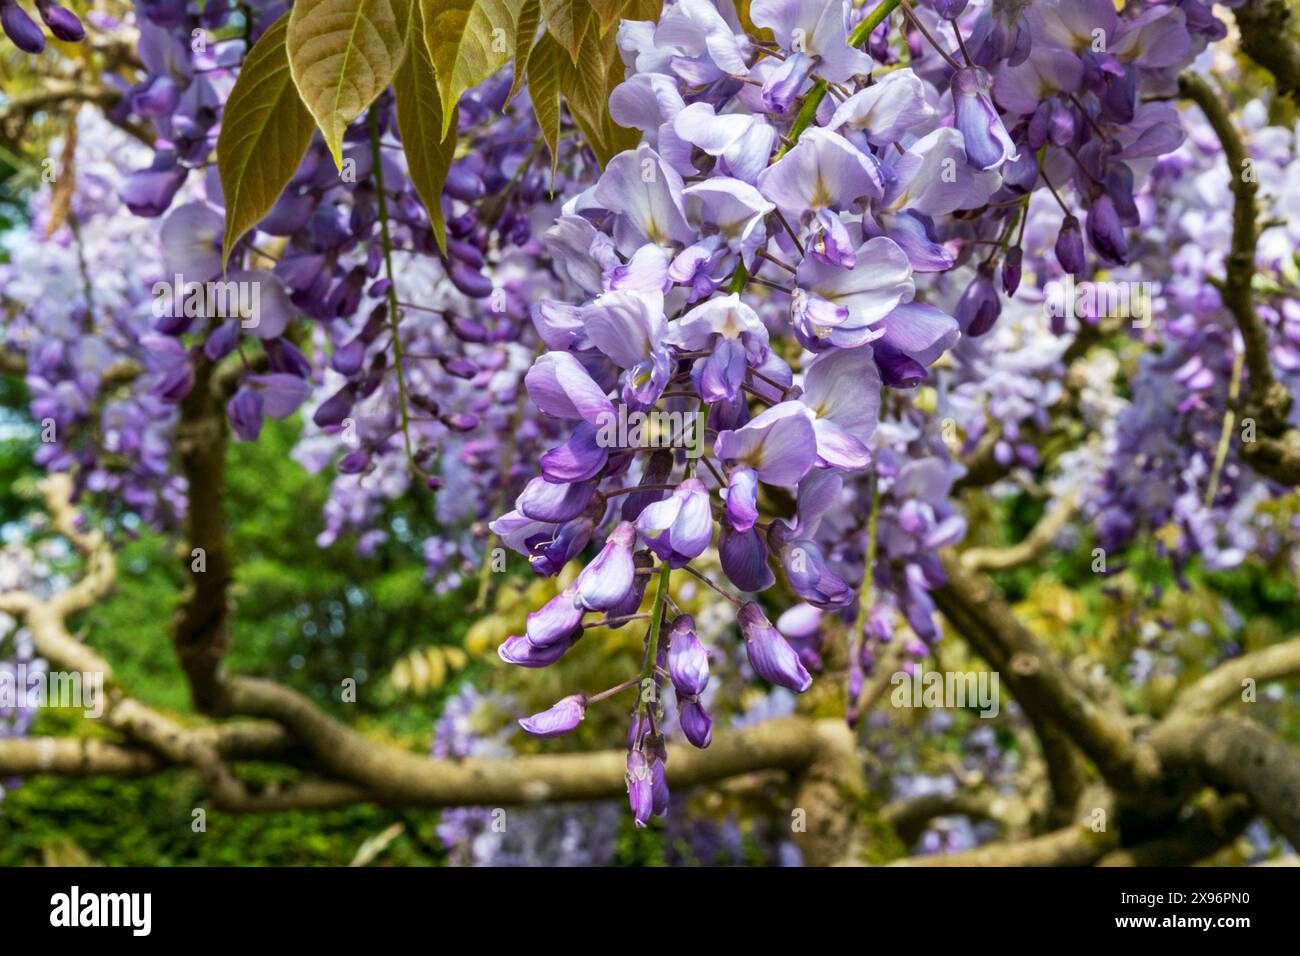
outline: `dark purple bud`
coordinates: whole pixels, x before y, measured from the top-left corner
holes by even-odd
[[[974,338],[986,333],[992,328],[1000,313],[1000,299],[992,281],[991,267],[981,266],[976,277],[966,289],[956,307],[955,316],[964,334]]]
[[[456,262],[451,265],[450,272],[450,277],[453,283],[462,293],[473,298],[485,298],[491,295],[494,287],[491,280],[475,269]]]
[[[145,17],[155,24],[165,28],[172,28],[178,26],[183,22],[186,12],[186,0],[141,0],[140,5]]]
[[[204,352],[208,359],[213,362],[219,361],[235,349],[239,337],[240,329],[239,323],[233,319],[220,325],[209,336],[204,345]]]
[[[1088,213],[1087,220],[1087,231],[1090,244],[1101,257],[1112,263],[1125,264],[1129,254],[1127,238],[1114,203],[1109,195],[1103,193],[1093,204]]]
[[[640,485],[644,486],[664,483],[674,466],[673,452],[661,448],[651,454],[644,470]],[[663,498],[667,492],[660,490],[637,492],[626,496],[621,511],[622,520],[636,520],[644,508],[650,504]]]
[[[753,528],[744,533],[734,532],[724,525],[720,530],[719,547],[719,557],[724,572],[729,580],[742,591],[757,593],[770,587],[775,581],[775,577],[768,563],[768,547],[760,532]]]
[[[1003,291],[1009,296],[1013,296],[1018,288],[1022,277],[1022,269],[1023,255],[1021,247],[1014,247],[1007,251],[1003,264],[1001,274]]]
[[[678,707],[678,718],[684,734],[689,742],[694,746],[700,749],[706,749],[711,742],[712,724],[711,718],[701,703],[696,700],[680,700]]]
[[[631,808],[636,826],[642,829],[646,826],[653,812],[654,802],[653,784],[651,767],[644,753],[639,750],[630,750],[627,759],[626,780]]]
[[[557,737],[575,730],[585,717],[586,697],[579,694],[566,697],[548,709],[518,721],[521,727],[531,735],[543,738]]]
[[[258,225],[258,229],[271,235],[282,236],[292,235],[305,227],[314,211],[317,200],[315,195],[286,192],[280,197],[267,215]]]
[[[655,816],[662,816],[666,815],[669,805],[670,794],[666,779],[665,756],[657,755],[652,758],[651,765],[652,800],[652,811]]]
[[[681,615],[674,620],[669,636],[668,669],[670,678],[678,694],[685,697],[696,697],[703,693],[709,681],[709,668],[708,653],[695,633],[693,618],[687,615]]]
[[[458,432],[466,432],[471,431],[478,427],[480,420],[477,416],[470,413],[452,413],[441,420],[452,430]]]
[[[350,384],[345,386],[332,396],[324,401],[313,415],[313,421],[319,427],[323,428],[340,425],[349,415],[355,401],[355,386]]]
[[[467,359],[459,357],[444,357],[440,361],[443,368],[449,375],[466,380],[474,378],[480,370],[475,364]]]
[[[475,320],[457,317],[452,323],[452,329],[455,335],[463,341],[474,343],[485,343],[488,339],[488,330],[483,324]]]
[[[39,26],[17,3],[10,0],[5,0],[0,6],[0,25],[5,33],[18,48],[30,54],[39,54],[45,49],[45,38]]]
[[[335,350],[331,359],[331,365],[334,370],[345,376],[350,377],[356,374],[360,369],[364,360],[366,349],[366,344],[356,338]]]
[[[444,193],[454,198],[467,202],[472,202],[482,197],[485,193],[485,189],[482,179],[463,163],[456,163],[449,169],[443,188]]]
[[[1077,275],[1082,273],[1086,265],[1086,261],[1082,230],[1078,219],[1071,215],[1065,218],[1055,244],[1055,254],[1059,264],[1065,272]]]
[[[1140,214],[1137,208],[1134,196],[1134,178],[1132,170],[1126,163],[1111,163],[1106,170],[1104,185],[1106,193],[1112,200],[1121,223],[1126,227],[1133,228],[1140,224]]]
[[[291,375],[303,379],[311,378],[312,367],[304,354],[288,339],[282,337],[266,342],[266,349],[271,371]]]
[[[227,411],[237,437],[243,441],[257,441],[263,422],[263,404],[260,390],[241,386],[227,404]]]
[[[1099,98],[1101,107],[1106,116],[1117,124],[1126,125],[1132,123],[1135,117],[1137,101],[1137,68],[1131,64],[1125,67],[1121,73],[1108,72],[1104,79],[1105,87]]]
[[[881,341],[876,341],[873,345],[873,355],[884,385],[893,388],[913,388],[927,377],[928,372],[925,366],[907,354]]]
[[[152,390],[152,394],[165,402],[173,404],[179,403],[192,390],[195,378],[193,368],[187,359],[172,367]]]
[[[154,326],[154,330],[162,335],[175,336],[180,336],[190,328],[194,321],[194,317],[172,313],[161,316]]]
[[[483,267],[486,261],[480,249],[471,243],[455,239],[448,239],[448,252],[454,258],[473,268],[478,269]]]
[[[1027,125],[1025,133],[1025,144],[1031,150],[1036,152],[1047,142],[1051,109],[1051,105],[1047,100],[1038,104]]]
[[[785,687],[798,693],[804,693],[811,685],[812,679],[801,662],[798,655],[776,628],[772,626],[757,603],[751,601],[743,605],[739,613],[740,623],[750,664],[758,675],[772,683]]]
[[[362,473],[370,467],[371,460],[369,452],[360,449],[350,453],[340,460],[337,469],[340,474],[350,475]]]
[[[36,0],[38,10],[42,19],[53,35],[64,42],[80,42],[85,36],[85,31],[81,22],[75,14],[52,0]]]

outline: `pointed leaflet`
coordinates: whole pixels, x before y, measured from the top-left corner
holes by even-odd
[[[568,52],[571,63],[578,63],[584,38],[590,28],[595,26],[593,13],[589,0],[542,0],[543,13],[548,30],[563,49]]]
[[[573,64],[563,60],[560,65],[561,84],[570,113],[582,130],[599,158],[605,143],[604,117],[608,110],[607,66],[605,46],[594,28],[584,35],[579,53]]]
[[[598,15],[600,33],[604,35],[622,19],[643,21],[648,20],[657,21],[662,10],[663,0],[590,0],[592,6]]]
[[[560,108],[560,67],[565,55],[562,49],[549,32],[544,32],[534,49],[528,63],[528,79],[530,99],[543,136],[551,153],[552,180],[558,161],[558,143],[561,123]]]
[[[623,9],[627,4],[628,0],[589,0],[599,19],[599,28],[602,35],[608,31],[610,27],[620,19]]]
[[[412,8],[411,35],[407,54],[394,79],[398,127],[407,161],[409,176],[428,213],[440,251],[446,256],[446,227],[441,205],[441,192],[455,152],[456,141],[454,109],[449,133],[443,137],[443,113],[433,65],[423,40],[421,11],[418,5]]]
[[[235,243],[268,213],[300,165],[316,126],[291,79],[286,47],[286,35],[289,18],[286,14],[270,26],[248,54],[225,108],[217,146],[217,164],[226,204],[226,216],[222,263],[224,268]]]
[[[341,167],[341,144],[345,129],[388,87],[403,57],[411,0],[296,0],[288,19],[287,48],[293,81],[323,134],[337,167]]]
[[[563,60],[560,65],[561,83],[570,113],[602,166],[621,151],[635,147],[640,135],[637,131],[623,128],[614,123],[609,115],[608,104],[612,89],[624,80],[625,69],[617,47],[617,32],[611,31],[602,37],[596,29],[585,33],[577,63],[573,65]]]
[[[513,57],[516,29],[516,13],[520,0],[419,0],[423,16],[425,41],[435,69],[443,110],[443,136],[448,132],[453,109],[462,93],[482,82]]]
[[[529,59],[536,40],[541,18],[540,0],[525,0],[518,16],[515,40],[515,60],[513,81],[506,102],[513,100],[523,86],[527,76]]]

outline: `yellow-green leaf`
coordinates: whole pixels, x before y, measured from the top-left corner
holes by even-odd
[[[412,35],[407,54],[394,80],[398,129],[401,137],[411,180],[428,213],[440,251],[446,256],[446,227],[441,205],[442,189],[454,156],[456,142],[454,109],[450,131],[445,136],[442,106],[433,65],[423,39],[421,12],[417,5],[412,11]]]
[[[386,89],[393,78],[404,55],[411,0],[295,0],[289,19],[287,49],[293,80],[322,133],[337,166],[341,168],[341,144],[346,128]]]
[[[607,32],[618,20],[624,16],[623,11],[629,0],[591,0],[592,5],[599,19],[599,28],[602,35]]]
[[[217,145],[217,164],[227,208],[223,249],[223,269],[236,242],[269,212],[296,171],[310,143],[316,125],[292,82],[286,49],[287,15],[272,24],[249,52],[227,102]]]
[[[619,54],[616,34],[613,30],[603,36],[593,28],[584,35],[579,56],[575,64],[561,62],[560,81],[571,116],[603,167],[617,153],[635,146],[640,137],[638,132],[617,126],[609,115],[608,105],[611,92],[624,78],[624,65]]]
[[[551,153],[552,178],[558,162],[558,144],[561,124],[560,105],[561,90],[560,81],[562,63],[567,66],[564,52],[551,34],[546,31],[533,49],[528,65],[528,78],[530,99],[543,136]]]
[[[580,55],[583,41],[593,21],[593,13],[589,0],[542,0],[543,13],[548,30],[564,50],[568,52],[571,62],[577,63]]]
[[[561,84],[570,113],[586,134],[594,149],[605,146],[604,117],[608,110],[607,67],[604,45],[596,31],[592,30],[584,35],[578,57],[574,63],[562,62],[560,66]]]
[[[516,9],[520,0],[419,0],[423,16],[425,41],[435,70],[443,108],[443,136],[449,128],[453,109],[462,93],[482,82],[513,57],[516,28]]]
[[[515,60],[513,81],[506,102],[510,102],[518,93],[526,80],[529,59],[537,37],[538,28],[541,21],[541,11],[540,0],[524,0],[524,4],[519,13],[515,38]]]

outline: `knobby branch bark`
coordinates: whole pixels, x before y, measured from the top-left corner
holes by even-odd
[[[1283,833],[1293,846],[1300,845],[1300,752],[1260,724],[1233,715],[1222,714],[1206,718],[1176,717],[1159,725],[1151,734],[1151,743],[1170,767],[1200,777],[1213,786],[1246,794],[1266,817]]]
[[[176,444],[187,487],[186,535],[191,552],[188,559],[189,585],[177,608],[172,635],[179,660],[189,682],[196,709],[204,713],[219,713],[223,707],[222,659],[229,646],[228,595],[232,566],[226,534],[225,463],[230,430],[221,391],[216,385],[214,364],[202,356],[196,363],[194,387],[181,402]]]
[[[1039,521],[1024,539],[1016,544],[1005,548],[972,547],[961,553],[961,563],[968,571],[1006,571],[1031,563],[1047,551],[1058,535],[1070,522],[1078,511],[1078,497],[1072,492],[1067,492],[1050,506]]]
[[[1255,273],[1258,236],[1257,182],[1251,171],[1249,154],[1223,100],[1201,76],[1187,72],[1179,78],[1179,93],[1201,109],[1223,147],[1234,201],[1231,245],[1225,260],[1225,276],[1221,286],[1222,301],[1232,315],[1242,338],[1248,379],[1241,418],[1256,420],[1260,434],[1242,444],[1242,455],[1255,470],[1286,485],[1300,484],[1300,433],[1285,424],[1294,399],[1287,388],[1276,379],[1271,365],[1268,329],[1255,307],[1252,284]]]
[[[1293,3],[1289,0],[1250,0],[1233,11],[1241,36],[1240,45],[1244,53],[1273,75],[1278,93],[1284,96],[1293,96],[1300,88],[1300,33]]]
[[[1240,699],[1247,679],[1257,684],[1300,675],[1300,638],[1295,638],[1259,650],[1226,662],[1178,694],[1171,715],[1202,716],[1211,712],[1234,699]]]
[[[1154,753],[1134,740],[1122,715],[1101,707],[1075,682],[1061,662],[1016,617],[992,581],[984,575],[966,571],[957,556],[947,552],[942,559],[948,583],[932,593],[938,607],[976,651],[998,670],[1025,710],[1061,728],[1098,769],[1104,778],[1120,789],[1140,790],[1160,774]]]
[[[185,766],[200,772],[215,808],[238,813],[328,809],[363,802],[411,806],[506,805],[617,798],[626,793],[624,751],[518,756],[507,759],[438,760],[363,735],[327,714],[301,693],[268,680],[212,674],[219,683],[223,715],[249,719],[191,727],[131,697],[116,682],[109,661],[67,631],[66,617],[85,609],[110,591],[115,577],[112,552],[101,533],[80,531],[70,500],[71,481],[61,474],[46,480],[47,502],[57,527],[86,558],[87,576],[49,600],[18,592],[4,595],[3,610],[22,616],[39,655],[56,668],[104,675],[103,723],[121,736],[119,741],[39,738],[0,741],[0,778],[31,774],[137,776]],[[785,771],[795,780],[794,805],[805,812],[805,826],[797,833],[809,863],[824,864],[839,858],[851,832],[863,785],[852,733],[843,721],[789,717],[716,736],[708,751],[676,750],[667,768],[670,787],[686,789],[764,771]],[[252,760],[282,763],[314,773],[287,785],[253,791],[233,770],[234,763]],[[195,588],[187,600],[215,601]],[[182,621],[206,619],[191,612],[179,615]]]
[[[1112,814],[1111,798],[1104,788],[1093,787],[1083,802],[1101,814],[1091,812],[1075,822],[1044,835],[1021,840],[995,843],[967,851],[950,854],[911,857],[893,862],[893,866],[1036,866],[1087,866],[1095,863],[1109,851],[1118,847],[1121,841],[1120,831],[1109,821]]]

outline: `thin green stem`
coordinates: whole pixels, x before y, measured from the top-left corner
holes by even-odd
[[[775,157],[779,160],[796,143],[804,130],[814,121],[818,108],[828,92],[828,83],[820,78],[810,90],[791,127],[789,137],[791,144],[782,148]],[[852,47],[859,47],[879,25],[898,7],[900,0],[885,0],[859,23],[849,35],[848,44]]]
[[[399,331],[400,317],[392,258],[392,249],[386,196],[384,187],[378,111],[372,108],[369,117],[370,121],[373,161],[377,190],[377,198],[388,290],[389,319],[394,352],[401,424],[408,467],[413,477],[418,476],[420,472],[415,462],[413,445],[410,433],[410,422],[403,365],[402,345]]]
[[[667,562],[661,562],[655,601],[652,609],[650,627],[647,645],[647,654],[641,679],[643,687],[645,681],[653,679],[669,584],[671,569]],[[644,697],[638,697],[637,712],[638,717],[643,709]]]

